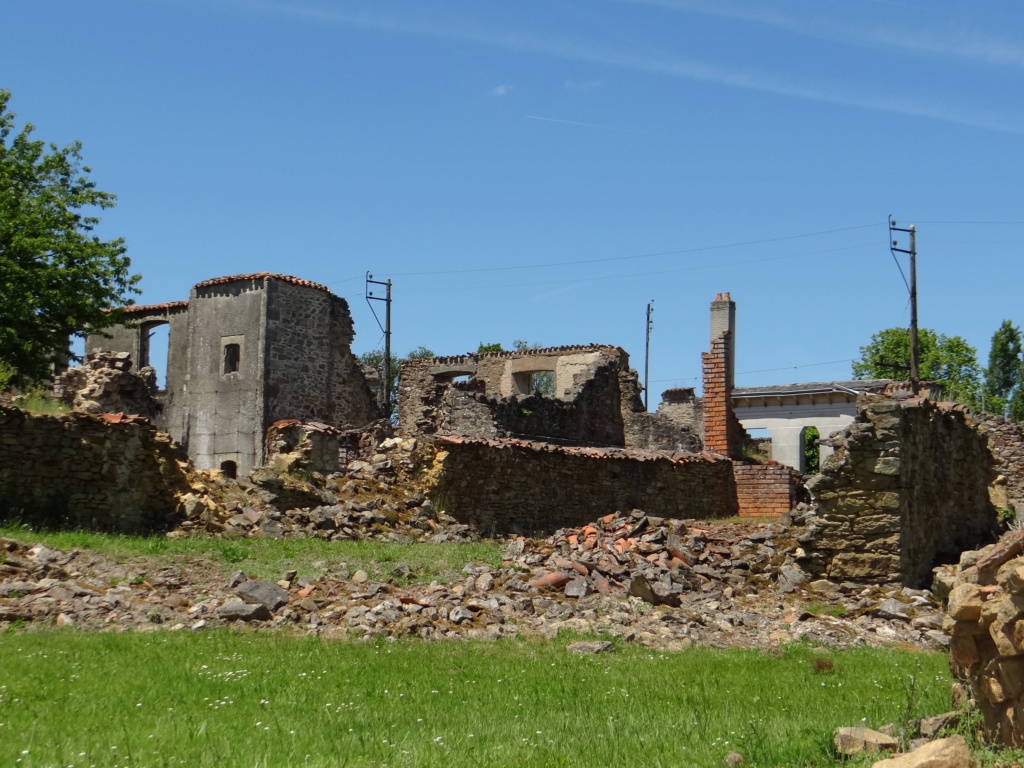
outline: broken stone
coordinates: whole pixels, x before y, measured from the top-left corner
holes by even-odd
[[[269,611],[274,612],[288,603],[288,593],[277,584],[259,580],[248,580],[237,587],[234,593],[249,603],[257,603],[266,607]]]
[[[835,730],[833,739],[836,753],[841,756],[850,756],[866,752],[872,753],[884,750],[898,750],[898,741],[890,735],[865,727],[840,727]]]
[[[972,768],[975,764],[971,756],[970,749],[962,736],[955,735],[948,738],[936,740],[907,753],[881,760],[875,763],[871,768]]]
[[[221,606],[215,611],[218,617],[228,621],[261,621],[273,619],[271,611],[265,605],[256,603],[247,603],[241,600],[235,600]]]
[[[613,643],[609,641],[579,641],[568,644],[567,648],[569,651],[580,654],[595,654],[609,652],[614,648]]]

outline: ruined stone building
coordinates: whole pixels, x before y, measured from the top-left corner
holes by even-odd
[[[222,468],[229,474],[244,474],[263,462],[266,428],[280,419],[297,419],[335,426],[362,426],[380,417],[379,408],[350,349],[354,334],[348,303],[324,286],[298,278],[265,272],[215,278],[194,284],[187,301],[127,307],[125,316],[129,324],[87,337],[86,353],[104,350],[129,353],[138,370],[150,364],[149,339],[155,326],[169,325],[166,388],[156,394],[162,406],[156,424],[186,448],[198,468]]]
[[[447,502],[449,512],[488,531],[537,531],[591,519],[596,511],[639,507],[652,514],[669,517],[719,517],[737,514],[776,514],[789,509],[794,496],[790,468],[740,461],[745,434],[732,409],[732,340],[735,306],[728,294],[719,294],[712,304],[711,350],[703,355],[704,397],[697,401],[691,390],[670,390],[656,414],[644,411],[638,377],[621,347],[595,345],[482,353],[414,360],[403,367],[399,385],[399,422],[402,433],[435,441],[439,448],[432,473],[437,494]],[[554,382],[554,392],[546,397],[535,390],[537,374],[546,372]]]

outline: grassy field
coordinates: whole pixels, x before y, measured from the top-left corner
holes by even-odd
[[[864,724],[877,727],[947,710],[949,685],[945,656],[863,648],[836,654],[796,645],[774,653],[699,649],[666,655],[627,645],[602,655],[580,656],[566,650],[566,640],[480,643],[349,643],[265,633],[220,631],[205,633],[106,634],[59,632],[0,634],[0,764],[26,766],[672,766],[716,766],[734,748],[744,755],[747,766],[832,766],[830,739],[835,726]]]
[[[297,570],[299,576],[317,577],[329,570],[336,572],[343,566],[352,572],[363,568],[372,578],[386,578],[400,562],[408,565],[415,581],[444,580],[459,572],[468,563],[483,563],[500,568],[502,545],[497,542],[400,544],[382,541],[325,541],[317,539],[254,539],[201,537],[170,539],[164,536],[142,537],[105,534],[86,531],[40,532],[18,525],[0,525],[0,536],[35,543],[62,550],[90,550],[122,563],[136,557],[155,557],[166,560],[168,564],[180,563],[182,557],[208,556],[224,572],[240,570],[255,577],[276,580],[287,570]]]

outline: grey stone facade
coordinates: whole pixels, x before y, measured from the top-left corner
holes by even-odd
[[[139,367],[149,365],[148,337],[154,326],[169,324],[166,390],[158,394],[164,410],[155,421],[186,449],[198,468],[222,468],[244,474],[263,462],[266,429],[282,418],[321,422],[330,426],[362,426],[380,417],[378,406],[350,349],[354,333],[347,302],[319,284],[283,275],[261,273],[214,278],[194,285],[188,301],[130,307],[125,314],[131,325],[108,329],[107,336],[89,335],[86,352],[105,350],[128,352]]]

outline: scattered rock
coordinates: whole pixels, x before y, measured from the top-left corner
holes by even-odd
[[[948,738],[933,741],[910,752],[894,756],[874,763],[872,768],[972,768],[975,764],[972,759],[969,747],[963,737],[958,734]]]
[[[609,652],[613,649],[613,643],[609,641],[577,641],[569,644],[567,647],[569,651],[580,654],[595,654]]]
[[[287,604],[289,599],[288,592],[277,584],[259,580],[249,580],[244,582],[236,588],[235,594],[242,598],[245,602],[263,605],[271,612],[275,612]]]
[[[872,753],[884,750],[894,751],[898,749],[898,742],[894,737],[876,730],[864,727],[840,727],[835,730],[833,739],[837,755],[844,756],[852,756],[865,752]]]

